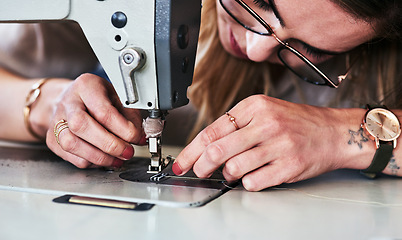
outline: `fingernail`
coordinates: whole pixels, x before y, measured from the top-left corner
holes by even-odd
[[[123,160],[116,158],[115,158],[111,166],[115,168],[119,168],[122,167],[122,166],[124,162]]]
[[[181,175],[183,172],[178,163],[179,162],[174,162],[174,164],[172,166],[172,170],[175,175]]]
[[[129,145],[128,145],[121,155],[122,158],[128,160],[132,158],[134,154],[134,150],[133,146]]]
[[[146,145],[147,143],[147,139],[145,135],[144,135],[139,142],[139,145]]]

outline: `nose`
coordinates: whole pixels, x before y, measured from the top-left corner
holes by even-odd
[[[250,31],[246,31],[246,44],[247,42],[246,51],[247,55],[250,60],[257,62],[269,61],[270,62],[279,62],[276,54],[280,46],[280,44],[271,36],[261,35],[254,33]]]

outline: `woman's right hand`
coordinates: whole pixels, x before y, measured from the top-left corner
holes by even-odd
[[[80,168],[86,168],[94,165],[99,166],[108,166],[119,167],[124,162],[121,160],[127,160],[133,157],[134,153],[134,147],[130,144],[145,144],[145,139],[142,127],[142,120],[139,110],[124,108],[121,103],[111,83],[95,75],[89,74],[83,74],[70,84],[66,88],[54,104],[53,114],[50,119],[49,125],[46,136],[46,142],[49,148],[60,157]],[[63,129],[60,127],[63,120],[67,122],[68,128]],[[55,126],[58,133],[57,139],[54,130]]]

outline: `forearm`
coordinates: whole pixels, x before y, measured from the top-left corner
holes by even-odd
[[[0,91],[0,113],[0,138],[9,140],[24,139],[29,139],[28,133],[24,125],[23,112],[22,112],[25,102],[25,97],[28,92],[30,87],[29,85],[30,83],[24,79],[18,76],[9,73],[2,69],[0,69],[0,82],[1,86]]]
[[[0,100],[2,104],[0,104],[0,123],[0,138],[7,140],[31,142],[40,140],[30,134],[24,123],[24,118],[23,109],[25,105],[26,98],[32,86],[38,79],[25,79],[19,76],[10,73],[0,68],[0,82],[1,86],[0,95]],[[52,113],[52,106],[64,87],[68,80],[56,79],[52,79],[44,84],[41,88],[41,94],[31,107],[29,118],[33,131],[44,138],[45,137],[49,119]]]

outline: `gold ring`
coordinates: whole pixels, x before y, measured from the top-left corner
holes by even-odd
[[[64,130],[68,128],[68,124],[66,120],[63,119],[59,121],[55,124],[54,131],[54,132],[56,139],[57,142],[60,146],[59,137],[60,133]]]
[[[235,127],[237,131],[239,128],[235,120],[235,117],[234,117],[227,112],[225,113],[229,118],[229,119],[233,124]]]

